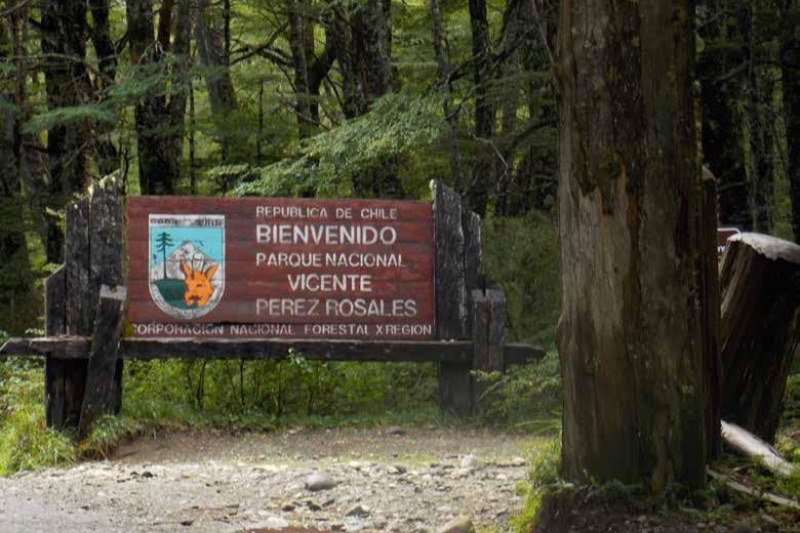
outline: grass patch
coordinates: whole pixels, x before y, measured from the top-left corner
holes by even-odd
[[[77,458],[70,436],[47,428],[45,421],[43,389],[44,376],[41,363],[23,359],[12,358],[0,363],[0,475],[5,476],[11,475],[20,470],[32,470],[71,463]]]

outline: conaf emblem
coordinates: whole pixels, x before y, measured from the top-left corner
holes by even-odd
[[[225,285],[225,215],[195,215],[149,214],[149,287],[151,296],[159,308],[172,317],[187,319],[202,317],[214,309],[222,298]]]

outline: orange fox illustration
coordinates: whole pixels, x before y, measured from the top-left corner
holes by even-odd
[[[184,302],[187,307],[201,307],[205,305],[213,294],[213,289],[211,285],[211,280],[218,268],[218,264],[214,264],[210,266],[204,271],[200,270],[196,271],[192,267],[181,261],[180,266],[185,275],[184,281],[186,289],[184,295]]]

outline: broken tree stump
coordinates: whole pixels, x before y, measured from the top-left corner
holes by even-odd
[[[722,418],[745,428],[769,443],[773,443],[780,416],[787,379],[800,331],[800,246],[788,241],[755,233],[744,233],[730,238],[720,274],[721,300],[721,349],[720,356],[723,372],[721,407]]]

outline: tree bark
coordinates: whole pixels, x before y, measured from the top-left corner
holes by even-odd
[[[314,30],[312,4],[307,0],[289,0],[288,6],[289,28],[289,41],[294,72],[295,112],[298,124],[298,134],[301,139],[314,135],[320,126],[319,101],[320,88],[336,57],[336,38],[332,36],[336,30],[337,24],[329,24],[325,30],[325,48],[318,57],[315,52]]]
[[[394,75],[391,63],[391,0],[374,0],[365,3],[349,2],[336,7],[329,27],[332,51],[340,65],[343,90],[343,111],[346,118],[352,118],[368,112],[373,101],[394,90]],[[397,162],[389,160],[375,168],[365,169],[355,176],[353,182],[353,194],[359,197],[392,198],[402,198],[404,194],[403,184],[397,173]]]
[[[781,19],[782,25],[780,33],[780,62],[782,77],[784,117],[786,132],[787,160],[787,176],[790,186],[790,192],[792,207],[792,226],[795,242],[800,242],[800,36],[797,31],[800,26],[800,0],[785,0],[782,2]]]
[[[491,57],[491,47],[486,6],[486,0],[469,0],[469,7],[472,41],[472,54],[474,66],[475,102],[475,124],[474,128],[475,148],[471,179],[467,191],[470,209],[474,211],[481,217],[485,217],[489,202],[490,192],[493,186],[495,156],[493,147],[495,115],[494,108],[488,97]]]
[[[209,0],[199,0],[198,5],[198,10],[195,28],[195,40],[201,63],[205,67],[210,70],[205,76],[207,91],[212,114],[217,131],[217,136],[221,151],[221,159],[223,163],[228,161],[231,142],[228,121],[231,112],[235,110],[237,106],[235,90],[230,74],[224,38],[225,32],[224,16],[221,24],[213,22],[220,20],[217,13],[211,11]]]
[[[13,334],[23,334],[26,329],[36,323],[40,302],[34,289],[34,280],[27,246],[26,227],[19,221],[24,220],[23,211],[24,204],[21,177],[23,161],[19,128],[19,115],[11,110],[11,104],[22,104],[18,86],[13,91],[5,94],[0,92],[0,163],[0,323],[3,329]],[[0,20],[0,59],[7,60],[11,52],[16,52],[18,48],[15,44],[19,36],[13,20]]]
[[[84,103],[88,87],[88,77],[84,63],[86,58],[86,5],[82,2],[65,2],[58,0],[46,0],[41,3],[41,47],[46,59],[43,67],[48,109],[53,110],[59,108],[79,105]],[[87,129],[83,123],[56,124],[47,133],[47,147],[49,175],[46,205],[54,211],[62,210],[70,194],[82,192],[85,188],[87,177],[86,147]],[[50,217],[48,221],[48,232],[46,248],[47,262],[60,263],[63,257],[64,236],[57,219]]]
[[[134,110],[136,126],[140,190],[142,194],[159,195],[172,194],[180,177],[184,127],[184,115],[187,96],[186,83],[180,76],[188,57],[191,26],[190,0],[179,0],[174,25],[175,29],[174,42],[170,42],[172,14],[172,1],[164,1],[161,6],[159,28],[157,40],[154,28],[152,0],[126,0],[129,50],[132,64],[140,66],[159,64],[164,65],[162,78],[154,89],[137,103]],[[171,50],[174,56],[185,59],[168,66],[166,59]],[[171,82],[167,91],[167,79]]]
[[[105,90],[114,85],[117,68],[117,56],[110,32],[109,19],[110,9],[109,0],[88,0],[93,23],[89,29],[91,38],[97,59],[98,70],[101,74],[95,81],[97,94],[95,97],[98,101],[103,99]],[[93,140],[96,164],[101,175],[108,175],[119,167],[118,152],[115,146],[109,137],[111,127],[103,127]]]
[[[706,44],[700,56],[697,70],[701,85],[702,119],[702,144],[704,161],[717,178],[720,206],[720,222],[726,225],[734,225],[746,230],[752,228],[749,204],[751,187],[746,170],[743,139],[744,123],[742,114],[738,109],[738,103],[742,97],[741,84],[734,78],[729,78],[729,73],[742,64],[742,37],[735,20],[726,12],[727,6],[722,2],[710,0],[705,4],[711,20],[707,20],[699,33]]]
[[[800,246],[790,242],[760,234],[747,233],[731,237],[723,262],[720,278],[722,297],[722,331],[721,358],[724,370],[721,402],[723,419],[737,424],[761,437],[765,441],[773,443],[782,410],[782,401],[795,350],[800,339]]]
[[[704,298],[703,266],[717,257],[705,255],[702,244],[702,195],[696,141],[692,86],[694,49],[693,6],[689,0],[646,0],[630,3],[601,0],[579,1],[561,0],[556,75],[559,82],[559,211],[562,281],[562,315],[559,322],[558,344],[564,388],[562,472],[568,479],[603,482],[616,479],[626,483],[643,483],[656,492],[675,482],[691,486],[704,486],[707,448],[703,308],[719,304]]]
[[[443,100],[443,112],[449,128],[449,158],[451,175],[454,182],[456,191],[461,192],[465,181],[458,141],[458,135],[455,118],[452,113],[450,102],[452,90],[452,86],[448,79],[450,68],[445,57],[442,18],[439,0],[430,0],[430,8],[433,21],[432,30],[433,43],[437,66],[437,83],[441,85],[440,89],[446,94]]]

